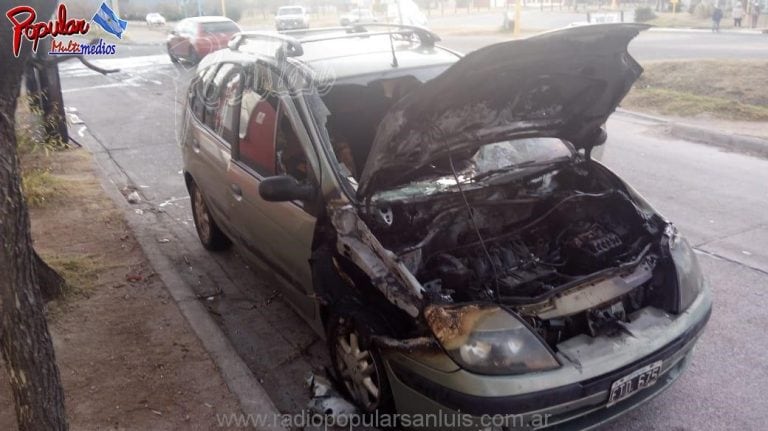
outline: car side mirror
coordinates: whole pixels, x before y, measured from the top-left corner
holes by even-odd
[[[281,202],[297,200],[304,201],[312,200],[316,195],[316,187],[310,184],[301,184],[293,177],[286,175],[267,177],[259,184],[259,194],[264,200],[274,202]]]

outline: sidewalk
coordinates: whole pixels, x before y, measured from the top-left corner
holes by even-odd
[[[731,121],[715,119],[705,119],[670,117],[654,115],[618,108],[615,115],[633,118],[650,124],[659,127],[663,133],[671,137],[688,141],[720,148],[729,151],[751,155],[768,159],[768,122],[753,122]]]
[[[151,266],[118,209],[102,188],[94,169],[91,157],[85,149],[52,152],[49,157],[41,150],[23,156],[24,175],[41,179],[27,182],[28,193],[35,193],[37,205],[31,209],[32,232],[36,248],[47,261],[64,275],[71,287],[61,298],[49,304],[47,314],[63,384],[70,427],[77,430],[118,429],[140,430],[219,429],[217,416],[241,412],[236,396],[229,391],[217,368]],[[4,365],[0,365],[0,430],[16,430],[14,410]]]

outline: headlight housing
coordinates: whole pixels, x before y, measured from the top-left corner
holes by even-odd
[[[678,294],[678,310],[682,312],[692,304],[704,287],[704,279],[696,256],[694,251],[688,242],[677,230],[674,225],[669,224],[665,231],[670,255],[674,263],[677,276]]]
[[[495,305],[485,305],[471,304],[454,306],[433,306],[426,309],[424,314],[433,332],[448,354],[457,364],[470,371],[480,374],[503,375],[549,370],[559,367],[559,363],[550,350],[517,316]]]

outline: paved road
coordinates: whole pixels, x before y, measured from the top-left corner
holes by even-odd
[[[608,429],[762,429],[768,421],[768,396],[761,390],[768,374],[764,353],[768,347],[766,302],[768,291],[768,161],[721,151],[709,147],[670,139],[652,126],[626,117],[613,116],[608,127],[611,133],[603,160],[634,185],[667,216],[676,221],[700,251],[702,266],[715,291],[716,308],[688,373],[666,393],[612,425]],[[175,133],[177,114],[189,72],[170,64],[159,47],[136,47],[128,51],[139,56],[102,60],[104,66],[123,68],[119,74],[107,77],[96,75],[75,64],[61,66],[66,105],[85,123],[72,126],[73,136],[94,143],[90,148],[100,160],[112,159],[120,169],[111,178],[121,187],[134,186],[147,200],[136,207],[143,210],[145,234],[172,240],[162,246],[181,276],[200,296],[253,372],[259,377],[281,411],[296,412],[308,402],[302,380],[309,371],[320,371],[327,362],[324,345],[275,293],[269,268],[248,268],[235,252],[215,256],[204,251],[196,240],[181,172],[181,161]]]
[[[542,11],[537,7],[523,8],[521,12],[521,21],[523,30],[544,30],[563,27],[576,23],[587,23],[587,12],[573,12],[565,8],[561,11]],[[503,10],[499,10],[477,12],[468,15],[464,14],[451,15],[449,10],[447,15],[442,15],[433,11],[428,21],[430,27],[439,28],[493,29],[501,27],[503,20]],[[625,22],[634,22],[634,11],[625,11],[624,16]]]
[[[724,33],[716,34],[706,31],[651,30],[640,34],[630,45],[629,51],[639,62],[660,60],[695,59],[768,59],[768,35],[745,33]],[[458,51],[466,53],[487,45],[504,41],[508,37],[501,35],[479,35],[475,36],[444,36],[443,44]]]
[[[640,34],[630,45],[630,53],[641,62],[645,61],[687,59],[768,59],[768,35],[747,33],[727,33],[713,34],[707,31],[651,30]],[[508,36],[500,34],[470,35],[444,35],[442,44],[460,52],[467,53],[483,46],[508,40]],[[120,45],[117,57],[133,57],[160,54],[159,47],[154,45]],[[157,44],[163,43],[158,39]]]

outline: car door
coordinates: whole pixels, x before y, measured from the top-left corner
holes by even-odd
[[[230,232],[229,211],[229,192],[227,173],[231,158],[231,139],[228,134],[231,130],[226,118],[228,113],[226,101],[230,98],[229,92],[238,92],[229,85],[242,73],[240,65],[233,63],[224,63],[219,66],[213,66],[203,73],[195,90],[194,100],[191,105],[192,113],[196,119],[196,126],[191,128],[189,145],[192,149],[189,164],[195,168],[191,170],[195,181],[202,191],[209,209],[220,226],[226,232]]]
[[[247,83],[242,94],[236,150],[229,171],[229,178],[232,196],[232,219],[247,251],[269,263],[270,267],[285,285],[284,294],[304,318],[311,322],[315,317],[315,302],[312,298],[312,279],[309,261],[316,219],[313,209],[315,202],[268,202],[262,199],[258,191],[259,185],[264,178],[275,175],[292,174],[300,181],[311,182],[316,180],[305,154],[304,148],[310,148],[309,138],[297,116],[290,98],[277,92],[272,86],[279,79],[277,74],[265,65],[256,65],[253,73],[246,74],[254,79]],[[286,171],[285,165],[289,151],[291,159],[291,172]]]

